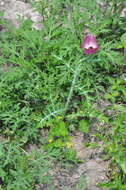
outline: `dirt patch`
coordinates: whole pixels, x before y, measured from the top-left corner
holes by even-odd
[[[31,19],[33,23],[32,26],[32,28],[38,30],[42,29],[43,25],[42,24],[42,18],[40,14],[28,3],[22,2],[24,1],[10,0],[0,0],[0,11],[4,11],[3,18],[7,20],[11,23],[16,27],[18,28],[20,26],[20,22],[19,19]]]
[[[52,177],[51,178],[51,185],[47,184],[43,184],[35,185],[35,190],[48,190],[52,189],[56,190],[104,190],[104,188],[98,188],[96,184],[101,183],[107,181],[108,179],[106,175],[108,170],[109,161],[105,161],[101,158],[103,154],[103,143],[99,141],[99,147],[93,148],[89,148],[85,146],[84,145],[84,137],[83,133],[79,132],[75,132],[77,133],[73,136],[73,147],[77,154],[77,156],[81,161],[82,162],[76,164],[70,163],[56,162],[51,161],[50,166],[49,173]],[[25,151],[27,151],[27,153],[31,152],[34,150],[39,149],[36,145],[32,144],[31,146],[31,144],[25,147]]]
[[[99,142],[99,147],[97,148],[88,148],[84,146],[84,137],[83,133],[79,132],[77,132],[73,139],[74,149],[76,150],[78,158],[79,157],[82,161],[83,159],[83,163],[78,165],[78,167],[72,177],[73,179],[77,179],[83,174],[86,176],[87,190],[100,190],[101,188],[96,187],[97,184],[103,182],[107,181],[106,173],[107,171],[108,165],[108,161],[103,161],[101,157],[102,153],[103,153],[103,149],[102,142]]]
[[[98,188],[96,184],[101,183],[107,181],[108,179],[106,175],[108,169],[109,161],[105,161],[100,157],[103,153],[103,146],[102,142],[99,142],[99,147],[94,149],[95,148],[89,148],[84,146],[84,137],[83,133],[79,132],[77,132],[73,137],[73,142],[74,148],[77,154],[77,156],[81,161],[81,163],[69,165],[68,163],[68,166],[55,163],[53,167],[50,171],[50,173],[52,176],[52,181],[54,185],[54,189],[63,190],[104,190],[104,188]],[[51,189],[48,187],[41,186],[41,188],[37,188],[37,190],[41,189],[46,190]]]

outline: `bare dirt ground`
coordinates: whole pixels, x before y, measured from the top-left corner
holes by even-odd
[[[100,148],[88,148],[84,146],[84,142],[85,140],[83,134],[79,132],[77,132],[73,137],[73,141],[74,147],[72,147],[76,150],[78,158],[79,158],[83,161],[72,168],[72,171],[70,167],[68,170],[67,170],[62,167],[57,165],[50,173],[52,174],[53,178],[54,186],[55,186],[57,190],[65,190],[63,189],[69,190],[73,189],[74,190],[104,190],[102,189],[97,187],[96,184],[107,180],[106,174],[107,172],[108,165],[108,161],[104,161],[101,157],[101,156],[103,152],[103,147],[102,142],[99,142]],[[42,19],[40,14],[28,3],[22,2],[24,1],[14,0],[0,0],[0,10],[4,12],[3,17],[4,18],[6,19],[16,27],[19,27],[19,17],[28,18],[30,18],[33,22],[33,23],[32,27],[38,30],[42,29]],[[79,187],[77,184],[80,179],[83,176],[86,180],[86,186]],[[36,190],[47,190],[48,188],[43,186],[39,187],[41,186],[36,186]]]
[[[75,179],[76,179],[78,175],[79,178],[82,174],[85,174],[86,178],[87,188],[89,190],[97,190],[102,189],[97,187],[96,188],[96,184],[106,181],[107,181],[106,173],[108,166],[108,161],[103,161],[101,157],[103,153],[103,146],[102,142],[99,142],[99,148],[88,148],[84,146],[84,137],[82,133],[78,131],[74,137],[73,141],[74,145],[74,149],[76,150],[78,158],[79,157],[82,161],[83,159],[83,163],[79,165],[77,169],[76,168],[76,173],[73,174],[72,178]]]
[[[42,29],[43,25],[42,27],[42,18],[40,14],[28,3],[22,2],[24,1],[12,0],[0,0],[0,11],[3,11],[4,13],[3,18],[5,18],[6,19],[16,27],[19,27],[19,19],[24,18],[22,19],[26,19],[28,18],[32,20],[33,24],[32,23],[32,28],[39,30]]]

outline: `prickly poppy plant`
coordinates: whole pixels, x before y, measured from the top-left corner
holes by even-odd
[[[83,40],[83,41],[80,47],[83,49],[85,55],[86,54],[91,54],[96,53],[96,52],[99,47],[96,41],[96,37],[94,35],[90,34],[88,34]]]

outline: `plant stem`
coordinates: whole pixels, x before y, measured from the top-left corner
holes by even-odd
[[[79,73],[80,73],[80,65],[79,65],[76,70],[74,74],[74,75],[71,87],[69,93],[66,104],[65,105],[65,113],[67,111],[71,98],[73,94],[74,87]]]

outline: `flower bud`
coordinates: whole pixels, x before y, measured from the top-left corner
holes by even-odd
[[[91,54],[96,53],[96,52],[99,47],[96,41],[96,37],[93,35],[92,34],[88,34],[88,36],[87,34],[85,38],[84,38],[82,43],[80,47],[83,49],[85,55],[86,54]]]

